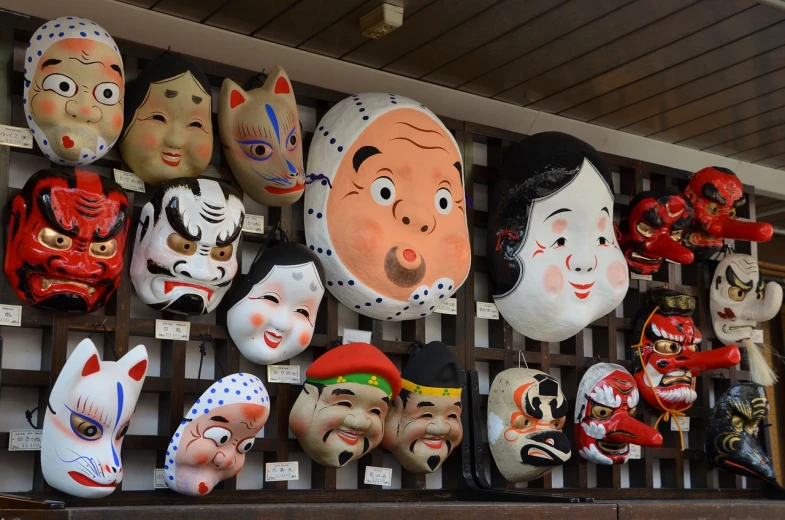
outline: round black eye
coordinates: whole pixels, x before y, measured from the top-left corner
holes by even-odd
[[[446,198],[440,198],[439,203],[440,208],[443,209],[447,209],[448,205],[448,202]]]
[[[257,145],[253,147],[253,153],[260,156],[264,156],[266,153],[266,147],[263,145]]]
[[[380,190],[380,194],[383,199],[388,200],[391,198],[391,191],[388,187],[384,187]]]
[[[293,146],[296,144],[297,140],[296,136],[294,135],[292,135],[289,140],[290,145]]]
[[[84,433],[89,437],[90,437],[94,436],[97,432],[97,428],[94,426],[88,426],[88,427],[84,429]]]
[[[63,91],[68,91],[68,90],[70,87],[70,85],[66,82],[64,81],[59,83],[59,88]]]
[[[110,98],[112,95],[113,94],[111,90],[109,89],[104,89],[103,94],[104,97],[106,98]]]
[[[189,250],[191,246],[189,245],[191,244],[184,244],[183,247],[185,250]]]

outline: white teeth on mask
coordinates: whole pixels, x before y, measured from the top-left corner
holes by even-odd
[[[701,342],[702,338],[700,337],[694,337],[692,341],[692,344],[699,344]]]
[[[686,387],[682,388],[677,388],[666,390],[657,390],[657,394],[659,398],[665,401],[671,402],[688,403],[686,404],[693,403],[697,398],[697,393],[691,388]]]
[[[659,337],[663,337],[661,332],[656,325],[657,324],[652,323],[652,331],[655,335]]]
[[[588,447],[583,447],[581,450],[581,454],[588,460],[596,464],[609,465],[613,465],[613,460],[601,453],[599,451],[595,445],[593,443]]]
[[[685,338],[683,338],[685,337],[680,335],[678,338],[678,341],[681,343],[683,343]]]
[[[595,388],[589,395],[589,397],[599,404],[613,408],[618,408],[621,404],[621,399],[619,396],[615,395],[613,390],[609,385],[605,385],[599,388]]]

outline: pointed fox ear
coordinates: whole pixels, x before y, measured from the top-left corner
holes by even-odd
[[[222,84],[219,100],[219,110],[233,110],[238,106],[246,102],[248,96],[247,92],[229,78],[226,78]]]
[[[128,373],[131,378],[136,381],[143,381],[145,377],[148,365],[148,355],[146,349],[143,345],[138,345],[119,360],[118,364],[122,366]]]
[[[275,66],[267,78],[263,87],[264,90],[270,93],[285,96],[292,102],[294,102],[294,95],[290,80],[283,68],[279,66]]]
[[[85,377],[100,371],[101,364],[96,347],[90,339],[83,339],[77,346],[68,359],[63,369],[63,372],[82,375],[80,377]]]

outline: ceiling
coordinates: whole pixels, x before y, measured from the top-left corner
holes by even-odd
[[[785,11],[747,0],[387,0],[404,8],[404,25],[378,41],[361,36],[358,19],[380,4],[382,0],[121,0],[128,3],[216,27],[408,77],[619,130],[770,167],[785,169]]]

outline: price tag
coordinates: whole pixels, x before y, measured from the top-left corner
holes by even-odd
[[[29,128],[16,127],[4,125],[0,125],[0,145],[2,145],[32,149],[33,147],[33,141],[32,134]]]
[[[434,312],[436,313],[453,315],[457,315],[457,298],[447,298],[435,308]]]
[[[157,339],[172,340],[189,340],[190,334],[190,323],[178,321],[156,319],[155,338]]]
[[[245,214],[242,230],[244,232],[260,234],[264,234],[264,216],[257,215],[253,215]]]
[[[26,429],[24,430],[10,430],[9,435],[9,442],[8,451],[41,451],[41,444],[42,430],[38,429]]]
[[[671,417],[670,423],[670,427],[671,431],[679,431],[679,427],[677,425],[676,420],[679,424],[683,432],[690,432],[690,417]]]
[[[369,485],[392,486],[392,469],[372,466],[367,466],[364,478],[364,483]]]
[[[641,459],[642,457],[642,450],[640,445],[633,444],[629,444],[629,448],[630,452],[629,459]]]
[[[266,463],[265,480],[269,482],[280,481],[288,481],[299,480],[299,465],[297,461]]]
[[[134,173],[114,168],[116,169],[113,169],[115,181],[126,190],[144,193],[145,191],[145,183]]]
[[[7,326],[21,326],[21,319],[22,307],[17,305],[0,305],[0,325]]]
[[[167,489],[168,487],[165,480],[165,470],[157,468],[154,471],[154,489]]]
[[[755,343],[763,343],[764,341],[764,337],[763,330],[761,329],[753,329],[751,337],[751,341]]]
[[[647,275],[630,272],[630,278],[634,280],[637,280],[652,281],[652,275]]]
[[[372,333],[371,331],[367,331],[352,329],[345,329],[343,336],[343,344],[351,343],[356,342],[369,343],[370,345]]]
[[[300,365],[267,365],[267,380],[271,383],[277,383],[300,384]]]
[[[499,313],[498,309],[494,303],[480,302],[476,302],[476,309],[477,317],[482,319],[486,319],[499,320]]]

